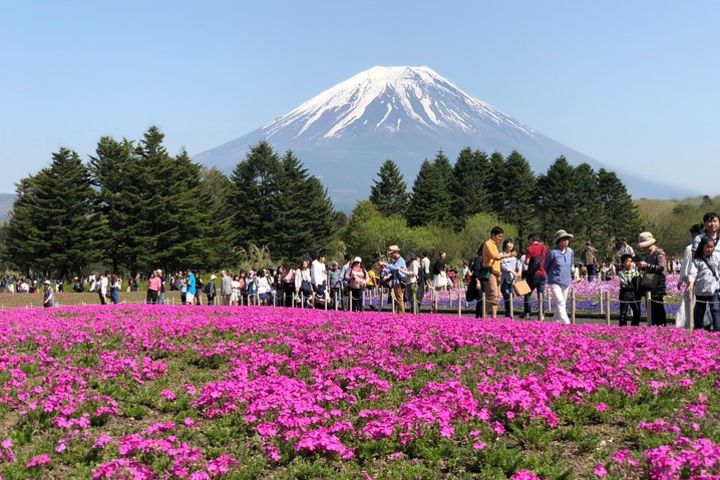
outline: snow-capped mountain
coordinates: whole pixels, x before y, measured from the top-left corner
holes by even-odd
[[[367,197],[372,180],[384,159],[391,158],[398,164],[410,188],[421,163],[426,158],[431,159],[441,148],[452,161],[461,148],[468,146],[488,152],[498,151],[507,154],[516,149],[528,159],[536,173],[544,171],[558,155],[564,155],[573,163],[587,162],[597,168],[601,166],[598,162],[547,137],[467,93],[428,67],[377,67],[362,72],[328,89],[281,117],[242,137],[197,155],[195,161],[229,172],[245,157],[249,147],[266,138],[280,153],[292,149],[312,173],[322,179],[338,208],[350,209],[358,199]],[[658,185],[623,176],[633,196],[657,196],[661,190]],[[669,196],[668,190],[664,189],[661,196]]]

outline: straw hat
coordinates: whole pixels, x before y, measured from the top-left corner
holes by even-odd
[[[388,250],[388,253],[400,252],[400,248],[396,245],[391,245]]]
[[[656,243],[656,240],[651,232],[643,232],[639,234],[638,241],[638,246],[641,248],[646,248]]]
[[[561,240],[565,238],[572,239],[574,238],[574,235],[570,234],[563,229],[561,229],[556,232],[554,236],[554,243],[556,244]]]

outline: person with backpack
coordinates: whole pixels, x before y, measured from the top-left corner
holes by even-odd
[[[704,327],[704,317],[708,305],[711,313],[714,332],[720,331],[720,298],[718,292],[720,288],[720,253],[715,252],[715,240],[709,236],[703,236],[695,252],[688,276],[688,291],[697,298],[693,312],[694,318],[694,329],[710,329],[710,325]]]
[[[543,302],[547,277],[544,265],[548,250],[547,246],[539,240],[536,234],[530,234],[528,237],[529,246],[527,247],[524,262],[526,266],[525,278],[531,291],[524,298],[523,318],[529,319],[531,315],[531,309],[530,304],[533,291],[537,292],[538,303]]]

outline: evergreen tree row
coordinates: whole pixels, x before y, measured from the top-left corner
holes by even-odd
[[[463,228],[467,218],[479,213],[490,213],[517,227],[520,244],[532,232],[538,232],[548,240],[560,228],[573,232],[580,242],[592,239],[603,253],[608,253],[620,237],[633,237],[640,231],[640,223],[638,213],[626,188],[615,173],[600,169],[597,173],[587,163],[574,167],[562,156],[556,159],[544,174],[536,176],[525,158],[519,152],[513,152],[506,157],[496,151],[488,157],[483,151],[466,148],[460,152],[453,166],[445,155],[441,150],[432,161],[423,161],[410,193],[396,164],[391,160],[384,161],[373,183],[369,199],[381,214],[403,216],[410,226],[436,225],[453,228],[457,231]]]
[[[318,249],[328,241],[336,226],[336,216],[325,189],[315,177],[310,176],[299,160],[289,151],[281,160],[266,142],[259,143],[236,168],[231,180],[215,169],[205,169],[192,162],[185,151],[171,156],[163,145],[163,134],[152,126],[139,142],[102,137],[86,166],[77,153],[64,148],[54,154],[50,166],[17,183],[16,198],[9,222],[3,228],[3,257],[12,266],[27,274],[67,276],[84,275],[90,266],[134,273],[159,268],[169,271],[187,268],[209,269],[237,265],[241,251],[252,244],[269,248],[273,258],[296,259]]]

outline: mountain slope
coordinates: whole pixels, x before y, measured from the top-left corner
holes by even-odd
[[[564,155],[575,164],[586,162],[597,168],[603,167],[600,163],[547,137],[466,93],[428,67],[372,67],[328,89],[279,118],[242,137],[197,155],[194,159],[199,162],[229,172],[243,159],[250,146],[266,138],[280,153],[292,148],[311,172],[322,179],[337,206],[346,209],[351,208],[355,201],[367,196],[371,181],[383,160],[390,158],[396,161],[410,186],[423,159],[432,157],[441,148],[452,159],[465,145],[488,152],[499,151],[505,154],[517,149],[528,159],[536,173],[544,171],[558,155]],[[685,196],[688,192],[670,190],[648,181],[623,175],[633,196]]]

